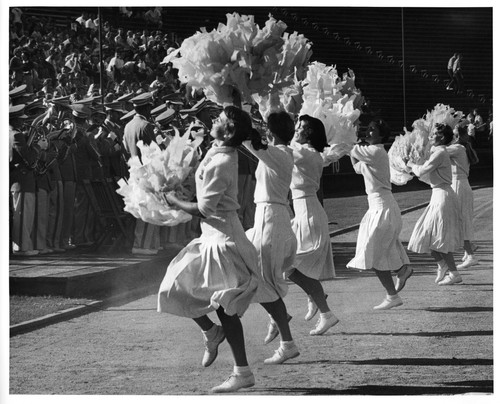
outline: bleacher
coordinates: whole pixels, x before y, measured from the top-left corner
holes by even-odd
[[[438,103],[447,104],[466,113],[476,106],[485,120],[492,105],[493,62],[492,33],[492,8],[410,8],[382,7],[163,7],[163,32],[177,32],[181,38],[189,36],[202,26],[210,30],[226,20],[225,13],[254,14],[256,22],[262,25],[267,19],[269,14],[286,22],[289,32],[296,31],[303,34],[313,42],[313,60],[336,65],[340,74],[351,68],[355,71],[357,85],[371,102],[373,110],[379,111],[381,117],[388,121],[393,131],[400,132]],[[80,15],[83,10],[97,14],[97,8],[63,7],[25,7],[26,15],[50,18],[58,25],[67,25]],[[146,11],[147,7],[130,8],[136,17],[128,18],[121,16],[117,7],[102,7],[103,21],[110,21],[113,27],[121,26],[125,29],[141,30],[145,28],[144,20],[139,15]],[[446,68],[448,59],[455,52],[463,53],[464,91],[460,94],[446,90],[447,73]]]

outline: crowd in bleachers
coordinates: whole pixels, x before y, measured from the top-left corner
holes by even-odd
[[[11,250],[16,255],[26,256],[61,252],[81,246],[94,245],[102,229],[90,202],[84,182],[105,179],[115,183],[128,175],[127,161],[130,156],[123,142],[124,128],[136,112],[133,99],[141,96],[148,98],[151,112],[147,118],[160,136],[165,136],[173,119],[181,126],[198,118],[211,126],[209,117],[200,115],[196,118],[199,108],[194,108],[203,96],[181,85],[171,63],[163,63],[164,58],[179,45],[174,34],[162,30],[161,7],[155,7],[141,14],[146,29],[135,31],[113,26],[107,21],[102,22],[102,43],[99,42],[98,17],[86,12],[63,27],[47,19],[26,16],[22,8],[10,8],[9,82],[11,155],[10,159],[11,227]],[[182,229],[165,229],[150,248],[134,245],[133,253],[155,254],[166,242],[181,242],[191,234],[190,223]],[[120,7],[122,18],[130,18],[132,11]]]

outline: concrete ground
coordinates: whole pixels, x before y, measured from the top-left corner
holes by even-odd
[[[306,294],[291,284],[285,302],[292,317],[291,330],[302,355],[279,366],[264,365],[263,361],[279,346],[277,341],[264,345],[268,317],[259,305],[252,305],[242,319],[246,338],[248,358],[256,377],[255,387],[238,392],[239,396],[307,396],[331,395],[354,396],[360,399],[366,396],[395,395],[443,396],[461,394],[461,402],[473,396],[474,400],[490,401],[493,397],[493,188],[475,189],[475,226],[480,264],[463,271],[463,284],[444,287],[434,284],[434,264],[428,255],[409,254],[416,272],[401,293],[405,305],[388,311],[376,312],[371,309],[384,298],[384,291],[373,274],[348,270],[344,266],[355,252],[356,230],[332,238],[337,278],[323,282],[330,306],[341,322],[323,336],[313,337],[308,334],[317,320],[304,321],[307,303]],[[106,395],[92,398],[108,402],[138,395],[153,399],[163,396],[199,396],[207,394],[210,388],[222,382],[232,371],[232,358],[228,344],[222,344],[216,361],[209,369],[201,366],[203,347],[200,331],[192,320],[156,313],[156,294],[124,304],[110,307],[10,338],[9,399],[21,399],[29,395],[40,395],[36,401],[54,400],[56,395]],[[403,243],[407,242],[413,226],[422,210],[416,210],[404,215]],[[456,253],[456,260],[460,261],[461,253]]]

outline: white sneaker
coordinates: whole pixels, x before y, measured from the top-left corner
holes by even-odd
[[[465,259],[463,263],[457,266],[457,269],[464,269],[478,264],[479,262],[479,260],[472,255],[470,255]]]
[[[224,341],[225,337],[223,327],[218,325],[213,325],[216,327],[216,331],[215,335],[212,339],[208,339],[205,332],[202,333],[204,340],[205,350],[204,355],[202,361],[202,366],[207,367],[211,365],[217,357],[218,353],[218,346]]]
[[[270,321],[268,325],[268,331],[266,336],[264,340],[264,343],[267,344],[273,341],[279,334],[279,330],[276,323],[274,321]]]
[[[443,280],[438,283],[438,285],[443,286],[455,284],[460,283],[463,281],[461,276],[459,275],[461,274],[454,275],[453,273],[449,273]]]
[[[312,319],[317,313],[318,312],[318,308],[316,304],[312,298],[310,297],[312,296],[308,296],[308,311],[306,315],[305,316],[305,320],[308,321]],[[329,296],[325,294],[325,299]]]
[[[378,305],[373,307],[374,310],[386,310],[403,305],[403,303],[402,299],[398,296],[396,298],[390,299],[386,297],[381,304]]]
[[[229,378],[222,383],[222,384],[211,389],[211,393],[225,393],[238,391],[239,389],[251,387],[255,385],[255,378],[253,373],[246,375],[239,375],[232,373]]]
[[[285,348],[281,346],[277,349],[272,357],[264,360],[265,365],[266,364],[281,364],[287,360],[290,359],[294,358],[300,355],[300,353],[296,345],[294,344],[293,346],[289,348]]]
[[[407,279],[412,276],[413,272],[413,270],[409,265],[405,265],[404,268],[400,269],[397,273],[397,277],[395,287],[395,289],[397,293],[401,291],[405,286]]]
[[[272,320],[271,320],[268,326],[268,332],[264,340],[264,343],[267,344],[273,341],[279,334],[279,329],[276,323]],[[288,314],[288,321],[289,323],[292,318],[292,316]]]
[[[435,283],[439,283],[445,276],[448,270],[448,267],[446,263],[444,267],[442,267],[438,266],[437,271],[437,275],[435,279]]]
[[[321,335],[323,334],[329,329],[338,323],[340,320],[337,318],[332,314],[330,317],[326,318],[320,317],[316,325],[316,328],[310,331],[310,335]]]

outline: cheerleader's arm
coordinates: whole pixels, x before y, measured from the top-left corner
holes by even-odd
[[[408,163],[409,166],[417,177],[421,177],[430,173],[438,168],[442,161],[442,153],[433,153],[427,161],[422,165],[415,165]]]

